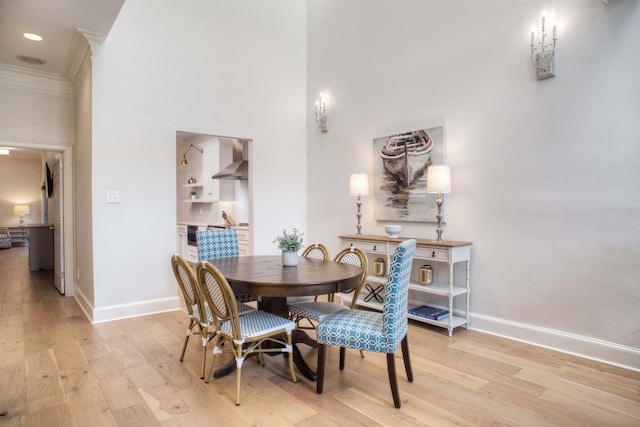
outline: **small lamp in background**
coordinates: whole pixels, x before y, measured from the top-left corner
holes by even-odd
[[[427,193],[437,193],[437,198],[436,203],[438,211],[437,216],[437,242],[443,242],[442,235],[443,230],[442,225],[442,214],[443,194],[449,193],[451,192],[450,169],[448,165],[433,165],[427,167]]]
[[[362,235],[361,230],[361,204],[362,206],[361,196],[367,196],[369,191],[368,182],[368,178],[367,174],[363,173],[359,173],[355,174],[350,174],[350,196],[358,196],[357,203],[357,235]]]
[[[20,216],[20,225],[24,225],[24,216],[30,214],[30,210],[28,205],[14,205],[13,213]]]
[[[200,152],[201,153],[203,153],[203,149],[192,144],[190,144],[190,145],[187,149],[183,155],[183,158],[180,164],[185,167],[188,163],[186,156],[190,149],[193,148]]]

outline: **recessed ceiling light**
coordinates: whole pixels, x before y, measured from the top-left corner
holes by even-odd
[[[30,40],[37,41],[42,41],[43,39],[43,37],[39,35],[31,33],[24,33],[23,36],[24,37]]]
[[[9,149],[5,148],[0,148],[0,155],[8,156],[10,153]]]
[[[19,55],[15,57],[17,58],[17,59],[26,63],[34,65],[42,65],[47,63],[47,61],[42,59],[28,56]]]

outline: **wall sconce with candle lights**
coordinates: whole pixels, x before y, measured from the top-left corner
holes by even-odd
[[[316,122],[322,132],[327,132],[327,116],[328,94],[320,93],[318,98],[315,103],[315,114]]]
[[[536,44],[535,27],[531,33],[531,42],[530,46],[531,52],[531,60],[537,71],[537,79],[540,80],[546,79],[551,77],[555,77],[556,73],[555,64],[556,47],[557,39],[557,26],[553,24],[552,31],[552,42],[550,43],[546,40],[548,36],[545,26],[545,16],[542,17],[540,36],[540,42]],[[535,46],[539,44],[539,48]]]

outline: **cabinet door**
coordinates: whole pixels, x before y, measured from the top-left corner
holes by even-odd
[[[211,143],[213,144],[208,144],[203,147],[203,190],[202,199],[208,201],[220,201],[220,181],[212,179],[212,176],[220,170],[220,143]]]

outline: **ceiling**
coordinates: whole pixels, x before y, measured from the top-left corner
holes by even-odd
[[[28,69],[63,75],[70,45],[76,28],[80,28],[105,37],[109,32],[125,0],[0,0],[0,63]],[[45,60],[46,64],[38,65],[26,63],[15,57],[24,56]],[[28,40],[21,35],[26,32],[38,34],[44,38],[39,42]]]
[[[125,0],[0,0],[0,64],[59,75],[64,75],[67,57],[76,28],[80,28],[105,37],[109,32]],[[42,151],[12,148],[9,156],[0,158],[31,160],[41,159]],[[26,63],[16,58],[18,56],[25,56],[46,60],[45,64],[38,65]],[[21,35],[26,32],[34,33],[44,37],[40,42],[31,41]]]

